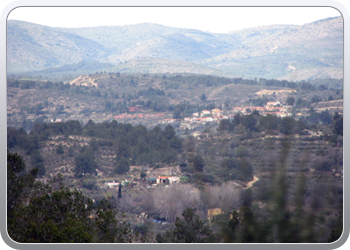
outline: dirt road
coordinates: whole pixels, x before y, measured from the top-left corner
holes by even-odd
[[[234,182],[235,185],[239,186],[243,189],[248,189],[252,187],[254,183],[258,181],[259,179],[258,177],[254,176],[253,175],[253,180],[247,183],[245,188],[244,186],[243,188],[243,186],[239,184]]]

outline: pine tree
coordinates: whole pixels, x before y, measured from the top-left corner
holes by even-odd
[[[122,186],[120,182],[118,192],[118,197],[119,199],[122,198]]]

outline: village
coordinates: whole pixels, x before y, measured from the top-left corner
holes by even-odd
[[[198,137],[201,133],[200,129],[202,128],[202,125],[208,124],[218,124],[221,120],[226,119],[232,120],[236,114],[245,115],[249,115],[257,111],[260,115],[265,116],[269,114],[271,115],[275,115],[278,117],[283,117],[292,116],[293,106],[282,103],[278,101],[272,102],[267,102],[264,107],[244,106],[246,107],[235,107],[229,110],[223,110],[216,108],[209,110],[202,110],[201,112],[197,112],[193,113],[191,117],[185,117],[182,119],[175,119],[171,117],[173,115],[170,113],[157,113],[153,114],[143,110],[141,106],[129,107],[129,112],[119,115],[114,116],[113,118],[120,122],[124,122],[134,120],[141,122],[143,120],[153,120],[159,124],[170,124],[175,127],[176,127],[181,131],[188,130],[192,131],[192,136]],[[302,115],[301,113],[297,115]]]

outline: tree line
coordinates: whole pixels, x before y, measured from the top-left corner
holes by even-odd
[[[140,164],[154,164],[158,162],[166,163],[170,163],[177,160],[177,155],[182,151],[182,140],[176,134],[175,130],[171,125],[167,125],[164,130],[157,126],[150,130],[141,125],[133,126],[130,124],[124,124],[114,121],[97,124],[90,120],[87,124],[83,125],[77,121],[70,121],[46,124],[35,124],[29,134],[22,128],[18,129],[8,127],[7,134],[7,144],[8,148],[18,147],[26,150],[26,154],[30,156],[32,166],[38,168],[41,176],[45,174],[45,170],[42,157],[39,152],[40,146],[40,142],[47,140],[52,136],[63,135],[67,137],[71,135],[77,135],[95,138],[90,142],[89,147],[82,147],[78,155],[75,156],[75,172],[76,176],[82,176],[88,173],[93,175],[97,167],[95,161],[93,152],[102,146],[110,147],[115,150],[116,155],[114,171],[118,174],[126,173],[129,169],[129,165]]]
[[[343,116],[336,112],[333,116],[326,110],[319,113],[316,112],[311,108],[308,116],[296,120],[292,117],[278,117],[274,115],[268,114],[265,116],[260,116],[258,112],[254,110],[250,115],[245,115],[235,114],[234,119],[225,119],[221,120],[217,131],[223,131],[234,132],[235,128],[237,130],[240,126],[253,132],[264,132],[267,134],[272,134],[281,133],[285,135],[297,134],[302,135],[307,133],[304,129],[310,129],[310,126],[315,125],[323,125],[330,126],[332,131],[335,136],[343,136]]]

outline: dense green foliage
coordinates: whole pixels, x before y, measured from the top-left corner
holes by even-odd
[[[260,78],[259,80],[255,79],[255,80],[240,78],[234,78],[220,77],[208,75],[195,75],[185,76],[187,75],[173,74],[175,75],[170,75],[165,78],[166,80],[161,83],[165,85],[165,89],[170,88],[166,86],[172,84],[187,85],[191,87],[203,86],[207,87],[216,86],[220,86],[232,84],[257,85],[264,83],[264,86],[270,86],[288,88],[307,91],[314,91],[318,89],[321,91],[329,89],[342,89],[343,81],[342,79],[334,79],[330,78],[324,79],[316,79],[308,81],[303,80],[298,82],[289,81],[285,80],[269,79]],[[66,93],[70,93],[94,96],[103,96],[107,91],[100,89],[91,88],[84,86],[80,86],[65,84],[61,81],[60,82],[42,81],[9,79],[8,83],[8,87],[12,87],[24,89],[56,89],[64,91]],[[153,96],[165,96],[164,90],[157,89],[150,87],[147,89],[138,91],[135,97],[142,96],[146,97]],[[130,81],[137,85],[136,82],[137,77],[130,77]],[[207,100],[207,96],[202,94],[201,97],[201,101],[204,102]],[[113,92],[108,94],[108,96],[113,96],[118,97],[117,93]],[[158,75],[153,75],[152,79],[157,79]],[[117,74],[110,73],[113,76]],[[130,94],[129,97],[133,97]]]
[[[177,217],[175,222],[175,226],[174,230],[167,232],[163,235],[159,234],[157,235],[156,239],[158,243],[171,243],[169,242],[176,243],[215,243],[215,237],[207,221],[202,221],[196,213],[194,209],[189,208],[184,210],[182,214],[183,219]]]
[[[221,131],[234,131],[236,127],[242,126],[246,129],[249,129],[250,131],[272,133],[276,132],[276,133],[280,132],[285,135],[294,134],[302,134],[306,126],[302,121],[297,121],[290,117],[286,117],[282,118],[275,116],[269,114],[265,116],[260,116],[255,113],[251,113],[253,114],[243,116],[237,113],[232,121],[228,120],[221,120],[218,130]]]
[[[45,184],[35,181],[36,171],[25,174],[26,166],[22,159],[19,155],[8,152],[7,157],[8,182],[7,201],[7,220],[8,232],[10,236],[14,241],[22,243],[105,243],[125,243],[134,242],[140,240],[144,242],[145,238],[139,238],[138,235],[133,233],[129,223],[125,222],[119,214],[112,208],[110,203],[106,200],[101,201],[97,206],[88,198],[82,195],[82,193],[76,190],[71,190],[64,186],[61,177],[54,178],[49,184]]]
[[[80,177],[85,175],[86,174],[95,174],[96,168],[98,167],[96,161],[95,163],[94,155],[90,148],[83,148],[82,150],[83,152],[76,156],[75,159],[75,167],[74,171],[77,177]]]
[[[17,130],[12,128],[8,128],[8,147],[12,148],[16,146],[23,148],[34,155],[32,165],[41,168],[34,164],[40,164],[42,161],[35,150],[39,148],[38,142],[49,139],[50,136],[61,135],[77,135],[93,137],[99,140],[92,141],[88,149],[82,149],[81,153],[75,157],[76,170],[76,174],[80,176],[86,173],[94,173],[96,166],[91,150],[99,146],[99,145],[113,147],[116,151],[116,172],[121,173],[128,171],[128,164],[152,164],[158,162],[165,162],[169,163],[175,161],[177,155],[182,149],[182,141],[175,133],[174,129],[169,125],[165,127],[164,131],[158,126],[148,131],[143,125],[134,126],[127,124],[122,124],[115,121],[98,124],[90,121],[84,126],[77,121],[69,121],[65,122],[46,124],[35,124],[29,135],[22,129]],[[130,162],[126,159],[132,159]]]

